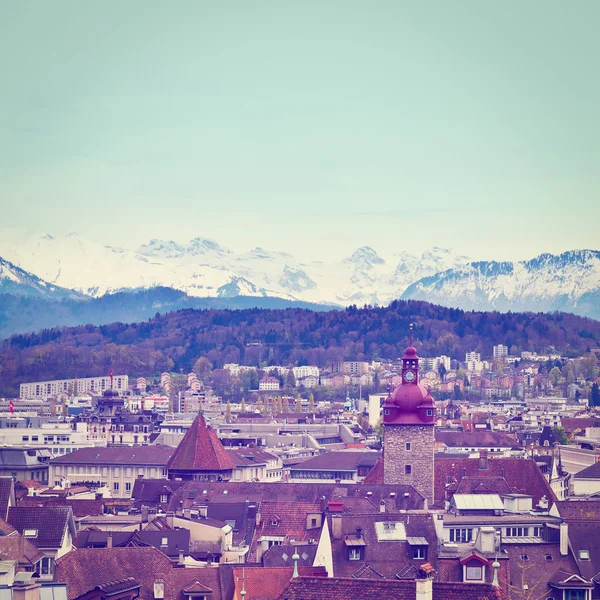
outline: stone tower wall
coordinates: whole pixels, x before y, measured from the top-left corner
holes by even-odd
[[[434,501],[434,443],[435,439],[433,426],[409,425],[391,425],[384,425],[384,470],[383,483],[388,484],[398,484],[411,485],[426,498],[430,507]],[[411,465],[411,474],[405,474],[405,465]],[[406,443],[410,443],[410,450],[406,449]]]

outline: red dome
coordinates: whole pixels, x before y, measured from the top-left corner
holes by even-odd
[[[402,358],[405,359],[414,359],[418,358],[417,351],[415,347],[411,345],[405,349],[404,354]]]
[[[434,401],[428,390],[423,384],[403,383],[396,388],[387,398],[384,405],[384,423],[415,424],[434,424],[435,420],[435,406]]]

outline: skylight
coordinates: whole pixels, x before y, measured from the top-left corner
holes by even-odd
[[[37,529],[24,529],[23,534],[26,537],[37,537],[38,531]]]
[[[579,550],[579,559],[582,560],[589,560],[590,558],[589,550],[584,549],[580,549],[582,550]]]
[[[378,541],[402,541],[406,540],[406,532],[404,522],[375,522],[375,528]]]

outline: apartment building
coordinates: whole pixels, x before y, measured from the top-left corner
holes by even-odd
[[[94,377],[70,379],[35,382],[22,383],[20,386],[20,399],[26,399],[56,397],[60,395],[79,395],[89,392],[98,394],[111,387],[111,378],[108,376]],[[116,390],[123,392],[127,390],[129,384],[128,375],[117,375],[113,377],[112,387]]]

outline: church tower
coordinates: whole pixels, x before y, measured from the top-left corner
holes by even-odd
[[[388,484],[403,484],[412,486],[425,497],[430,506],[434,501],[434,427],[436,420],[435,404],[427,388],[419,382],[419,358],[412,342],[412,324],[409,343],[402,358],[402,380],[400,385],[389,394],[383,406],[384,448],[384,468],[383,483]]]

